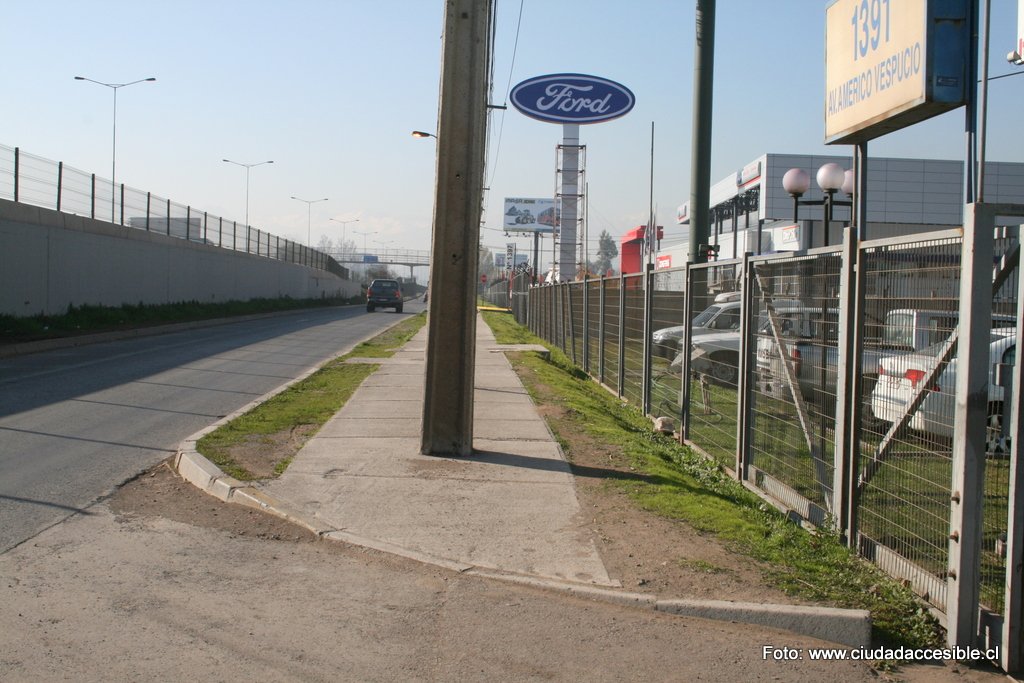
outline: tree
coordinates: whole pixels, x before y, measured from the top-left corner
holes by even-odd
[[[596,254],[595,266],[596,274],[603,276],[609,273],[612,269],[612,260],[618,256],[618,250],[614,240],[607,230],[603,230],[598,239],[598,246]]]
[[[369,282],[375,279],[395,279],[395,277],[387,266],[383,264],[375,264],[367,267],[366,280]]]

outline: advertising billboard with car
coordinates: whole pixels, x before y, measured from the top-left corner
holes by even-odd
[[[558,221],[558,212],[553,198],[505,198],[503,227],[506,232],[536,233],[551,234]]]

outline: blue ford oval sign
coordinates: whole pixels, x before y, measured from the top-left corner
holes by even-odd
[[[555,74],[531,78],[516,85],[511,92],[512,104],[523,114],[545,122],[587,124],[607,121],[623,116],[631,110],[635,102],[634,94],[626,87],[608,79],[580,74]]]

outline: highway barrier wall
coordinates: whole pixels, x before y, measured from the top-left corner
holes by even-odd
[[[19,317],[65,313],[69,306],[91,305],[158,304],[192,301],[206,303],[263,298],[321,298],[358,295],[359,284],[317,268],[258,255],[232,251],[198,241],[191,241],[25,204],[0,199],[0,313]]]

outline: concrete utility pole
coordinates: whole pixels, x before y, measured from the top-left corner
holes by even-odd
[[[715,16],[715,0],[697,0],[694,66],[692,144],[689,245],[689,261],[695,263],[707,263],[707,254],[697,246],[710,243],[709,212],[712,122]]]
[[[491,53],[490,36],[492,0],[447,0],[443,39],[433,231],[426,372],[421,453],[433,455],[466,456],[472,453],[478,249],[484,176],[487,110]]]

